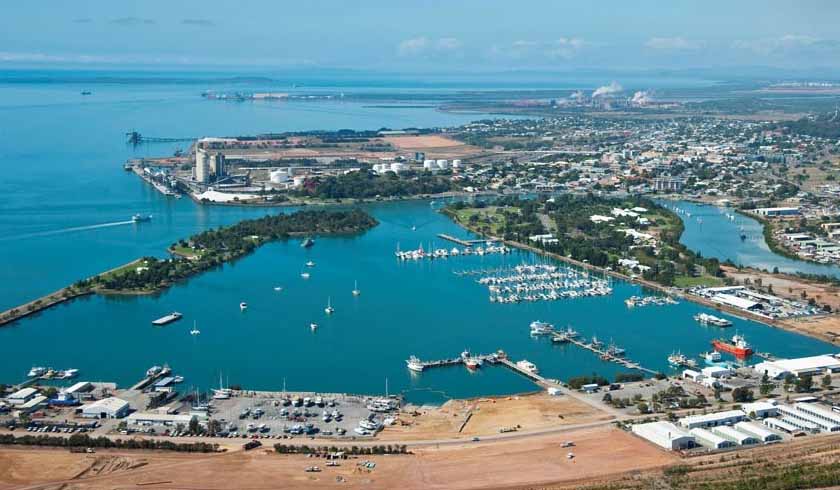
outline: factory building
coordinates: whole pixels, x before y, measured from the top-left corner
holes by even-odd
[[[749,421],[737,422],[734,427],[741,432],[755,437],[764,444],[782,441],[782,437],[774,432],[771,431],[766,427],[757,423]]]
[[[823,374],[840,372],[840,360],[830,355],[813,356],[801,358],[770,361],[762,362],[753,367],[761,375],[766,374],[773,379],[781,379],[790,374],[796,376],[809,375],[813,376]]]
[[[738,445],[750,445],[757,444],[760,442],[758,438],[729,426],[719,426],[713,428],[712,431],[716,434],[724,438],[729,440]]]
[[[735,446],[735,443],[716,434],[704,428],[694,428],[689,431],[690,434],[694,436],[696,441],[701,445],[715,449],[722,449]]]
[[[109,418],[120,418],[124,417],[128,414],[130,407],[127,401],[114,397],[109,397],[82,406],[77,411],[82,417],[89,418],[97,418],[102,419]]]
[[[669,450],[677,450],[690,448],[696,445],[695,439],[693,435],[681,428],[669,422],[662,421],[638,424],[634,424],[631,429],[634,434],[662,447]]]
[[[678,422],[681,426],[687,429],[691,429],[699,427],[712,427],[730,425],[741,421],[747,418],[742,410],[731,410],[701,415],[694,415],[681,418]]]

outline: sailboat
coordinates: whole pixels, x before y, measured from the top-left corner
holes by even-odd
[[[331,298],[328,297],[328,304],[326,308],[325,309],[325,313],[327,314],[331,314],[335,311],[333,307],[331,305]]]
[[[357,281],[354,281],[354,288],[352,291],[352,295],[354,296],[358,296],[362,293],[361,292],[358,288]]]
[[[200,334],[200,330],[197,329],[196,323],[194,320],[194,325],[192,330],[190,330],[189,334],[195,336]]]

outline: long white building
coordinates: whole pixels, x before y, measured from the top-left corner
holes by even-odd
[[[700,415],[687,416],[679,419],[678,423],[683,427],[687,429],[691,429],[699,427],[713,427],[725,425],[731,425],[746,419],[746,414],[741,410],[730,410]]]

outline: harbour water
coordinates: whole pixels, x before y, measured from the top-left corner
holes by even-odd
[[[840,277],[840,266],[821,264],[793,259],[779,255],[771,251],[764,238],[761,223],[756,220],[735,212],[732,208],[719,207],[684,201],[661,201],[666,205],[678,208],[686,213],[680,213],[685,229],[680,241],[691,249],[699,251],[706,257],[718,257],[721,261],[730,260],[736,264],[772,271],[776,267],[780,272],[791,273],[799,272]],[[740,237],[742,227],[747,238],[742,241]],[[729,219],[726,215],[734,215],[734,219]]]
[[[229,383],[255,389],[287,389],[369,393],[384,393],[387,378],[391,393],[404,392],[415,402],[440,402],[448,398],[521,392],[535,389],[531,383],[502,367],[483,368],[472,374],[463,368],[435,369],[413,376],[404,365],[410,354],[429,360],[455,356],[466,348],[481,354],[504,348],[513,360],[529,359],[546,378],[563,378],[596,372],[612,377],[620,368],[572,345],[559,346],[528,336],[530,321],[540,319],[621,345],[632,359],[649,368],[667,371],[667,355],[676,348],[689,355],[708,350],[710,339],[740,331],[760,350],[787,357],[829,352],[829,344],[736,318],[735,328],[722,331],[696,324],[692,315],[709,310],[687,302],[670,306],[627,309],[624,299],[645,293],[636,285],[614,282],[614,295],[522,304],[490,304],[485,287],[452,271],[474,268],[492,268],[539,260],[529,253],[462,257],[430,261],[397,262],[393,253],[398,243],[405,249],[437,241],[437,234],[471,237],[424,201],[367,206],[382,224],[361,236],[317,239],[316,246],[305,250],[295,241],[268,244],[243,259],[194,278],[156,296],[89,297],[54,308],[0,330],[0,382],[19,382],[32,365],[80,368],[80,379],[116,381],[124,386],[132,384],[153,364],[168,363],[192,385],[204,389],[217,385],[220,371]],[[0,309],[12,306],[142,255],[162,255],[167,245],[200,230],[282,210],[198,206],[188,200],[166,198],[120,168],[126,157],[169,154],[175,145],[126,148],[123,133],[132,129],[151,136],[222,135],[315,128],[367,128],[458,124],[477,116],[451,115],[428,109],[373,108],[334,102],[291,103],[286,105],[234,104],[203,101],[197,95],[204,87],[161,84],[97,85],[91,98],[79,98],[80,84],[6,84],[0,92],[0,153],[6,172],[0,183]],[[153,327],[150,321],[174,310],[184,313],[184,319],[164,327]],[[155,215],[151,223],[121,224],[134,213]],[[309,281],[299,277],[308,259],[315,262]],[[323,310],[329,297],[337,312],[328,318]],[[356,280],[362,293],[356,298],[350,293]],[[189,336],[194,321],[202,334]],[[241,301],[248,301],[249,309],[240,312]],[[313,320],[320,327],[314,332],[308,327]]]

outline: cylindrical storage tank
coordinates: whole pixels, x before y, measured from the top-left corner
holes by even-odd
[[[424,160],[423,168],[426,170],[430,170],[436,167],[436,165],[435,160],[427,159],[428,160]]]
[[[461,160],[459,159],[453,159],[451,164],[452,166],[452,168],[460,168],[461,166]]]
[[[294,186],[299,187],[303,185],[306,179],[305,176],[297,176],[293,178],[293,182]]]
[[[436,161],[436,164],[439,169],[447,169],[449,165],[448,160],[444,159],[440,159]]]
[[[396,173],[399,173],[406,170],[407,169],[407,165],[403,163],[396,162],[391,164],[390,169],[392,171]]]
[[[289,175],[287,170],[275,170],[270,172],[270,182],[276,184],[281,184],[287,182],[289,179]]]

